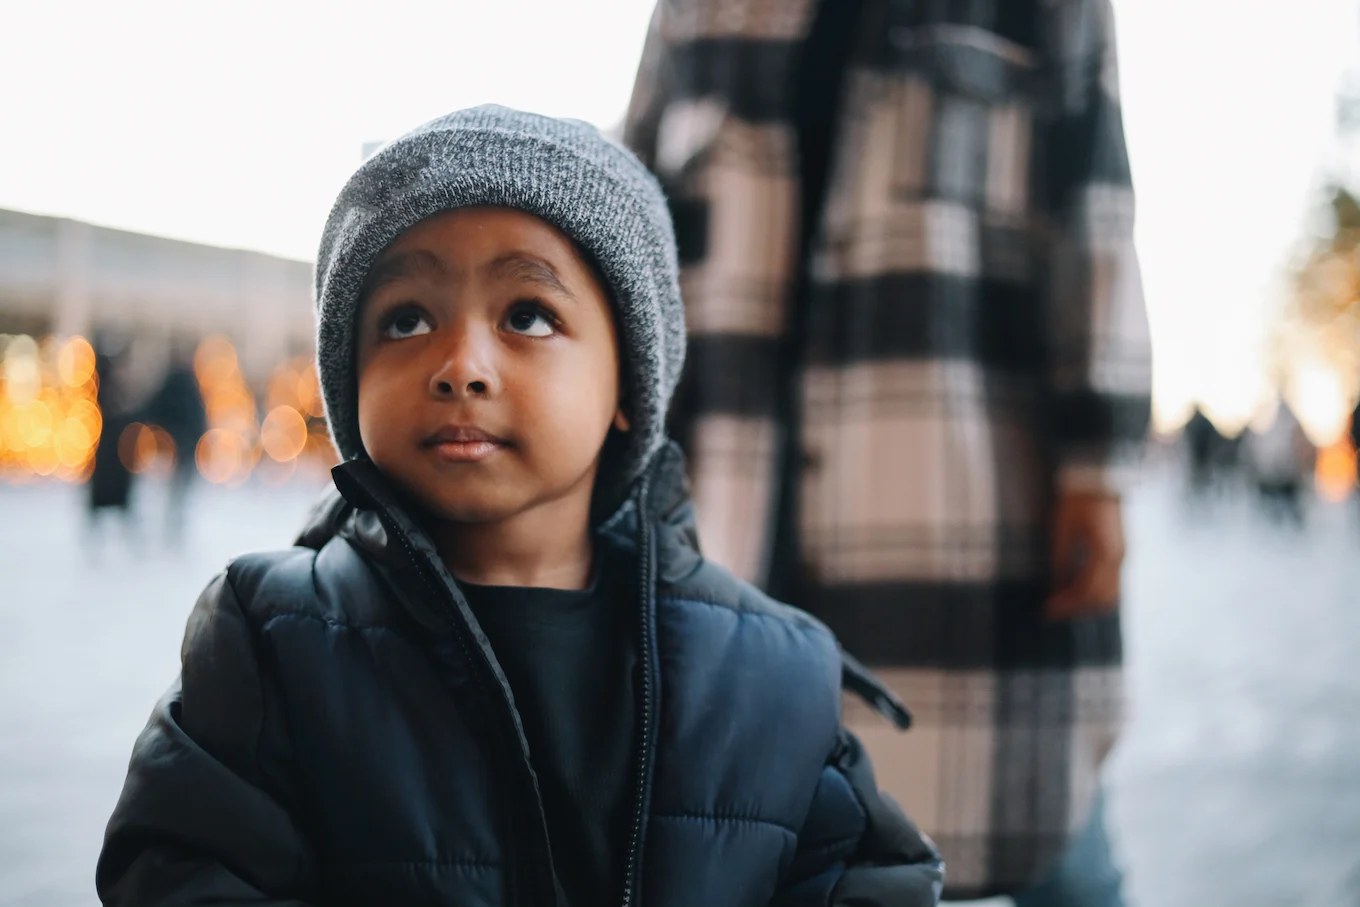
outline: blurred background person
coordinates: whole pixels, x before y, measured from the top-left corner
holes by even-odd
[[[1182,431],[1188,458],[1188,468],[1191,490],[1197,496],[1202,496],[1208,493],[1214,477],[1214,465],[1222,438],[1198,404]]]
[[[1348,434],[1352,452],[1360,452],[1360,399],[1351,413],[1348,425]],[[1360,494],[1352,494],[1356,509],[1360,512]],[[1360,487],[1360,476],[1357,476],[1357,487]]]
[[[1251,433],[1248,443],[1248,455],[1255,491],[1265,513],[1277,522],[1283,521],[1301,529],[1305,522],[1305,493],[1314,470],[1316,454],[1291,406],[1282,398],[1272,421],[1263,431]]]
[[[1360,401],[1358,401],[1355,408],[1352,411],[1348,425],[1348,431],[1352,448],[1356,450],[1360,450]]]
[[[135,540],[137,533],[135,515],[131,507],[131,495],[134,475],[129,467],[126,454],[119,449],[124,430],[134,421],[123,384],[126,344],[107,335],[97,335],[94,342],[97,383],[96,402],[102,415],[102,428],[94,454],[88,485],[88,531],[93,534],[100,531],[101,517],[111,513],[117,517],[129,542]]]
[[[181,337],[173,340],[171,346],[171,360],[159,385],[145,407],[142,419],[163,428],[173,442],[174,452],[167,497],[166,540],[171,545],[182,545],[188,493],[197,474],[195,448],[208,427],[206,408],[193,368],[193,346],[190,339]]]
[[[1186,470],[1190,493],[1190,503],[1201,504],[1237,490],[1242,466],[1242,448],[1247,432],[1240,432],[1233,436],[1227,436],[1210,420],[1201,404],[1196,404],[1180,435],[1186,462]]]
[[[1215,429],[1216,437],[1212,470],[1215,476],[1215,482],[1221,490],[1231,491],[1239,487],[1243,469],[1243,452],[1246,436],[1246,431],[1239,431],[1233,435],[1225,435]]]
[[[954,4],[871,1],[774,4],[749,0],[670,0],[657,5],[624,137],[655,169],[673,200],[691,337],[687,376],[674,412],[675,434],[688,449],[701,532],[710,556],[827,621],[849,651],[875,666],[916,713],[916,727],[903,736],[857,711],[846,717],[870,749],[883,783],[938,842],[948,862],[947,897],[1011,894],[1020,905],[1120,905],[1120,875],[1106,844],[1096,790],[1121,717],[1119,590],[1123,543],[1121,492],[1149,418],[1149,339],[1132,239],[1133,199],[1118,97],[1112,13],[1106,0]]]

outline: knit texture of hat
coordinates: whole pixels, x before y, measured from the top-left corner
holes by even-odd
[[[582,121],[553,119],[493,105],[454,112],[421,126],[386,147],[363,164],[341,191],[325,225],[315,271],[318,318],[317,361],[327,420],[338,451],[345,460],[364,455],[359,429],[355,338],[361,291],[368,273],[382,251],[403,232],[432,215],[457,208],[488,205],[519,209],[549,222],[575,241],[597,264],[616,308],[628,388],[629,440],[612,481],[631,483],[665,439],[664,417],[681,372],[686,346],[672,223],[660,187],[637,158]]]

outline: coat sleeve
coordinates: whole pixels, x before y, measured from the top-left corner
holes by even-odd
[[[658,122],[669,95],[669,87],[666,81],[666,67],[668,60],[662,30],[664,26],[665,4],[658,1],[651,17],[623,128],[624,143],[638,156],[649,169],[656,170],[656,146]]]
[[[1140,449],[1150,419],[1151,351],[1140,273],[1133,240],[1134,196],[1120,107],[1113,13],[1109,0],[1063,0],[1063,14],[1050,18],[1057,33],[1060,96],[1045,136],[1047,203],[1053,228],[1045,326],[1049,356],[1048,378],[1058,486],[1075,490],[1119,490]]]
[[[669,410],[667,431],[686,450],[699,528],[707,556],[746,580],[762,586],[767,579],[783,462],[781,390],[798,240],[796,142],[792,124],[747,109],[752,80],[759,81],[762,105],[786,106],[792,83],[795,38],[759,32],[760,23],[752,20],[739,38],[728,33],[720,16],[715,21],[708,0],[661,0],[656,5],[640,63],[624,129],[624,141],[661,181],[675,228],[688,340],[685,369]]]
[[[182,650],[181,679],[163,696],[134,747],[124,788],[108,826],[96,873],[97,892],[104,905],[250,905],[257,907],[314,903],[314,869],[309,850],[289,808],[285,778],[286,740],[268,680],[262,674],[255,652],[255,640],[226,573],[206,587],[190,617]]]
[[[848,730],[841,729],[836,747],[824,768],[809,814],[801,831],[793,864],[770,907],[931,907],[939,902],[943,884],[944,864],[930,839],[918,830],[890,797],[878,790],[870,760],[857,739]]]

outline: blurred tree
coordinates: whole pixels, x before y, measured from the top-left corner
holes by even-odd
[[[1348,73],[1337,90],[1335,112],[1337,158],[1319,196],[1317,231],[1305,238],[1270,343],[1271,371],[1277,383],[1301,357],[1316,358],[1339,373],[1348,389],[1360,383],[1360,200],[1353,189],[1356,139],[1360,137],[1360,68]]]
[[[1337,181],[1324,188],[1320,231],[1305,241],[1292,281],[1291,289],[1272,343],[1272,365],[1277,373],[1302,355],[1316,357],[1339,373],[1347,385],[1354,388],[1360,356],[1360,201],[1352,190]]]

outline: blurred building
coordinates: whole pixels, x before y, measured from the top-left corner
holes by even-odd
[[[130,343],[136,378],[152,382],[163,372],[174,341],[194,342],[210,334],[224,334],[236,348],[244,378],[253,385],[263,384],[277,364],[295,356],[310,355],[313,343],[311,264],[253,252],[202,245],[91,225],[83,222],[0,209],[0,333],[94,337],[101,333],[113,334]]]

